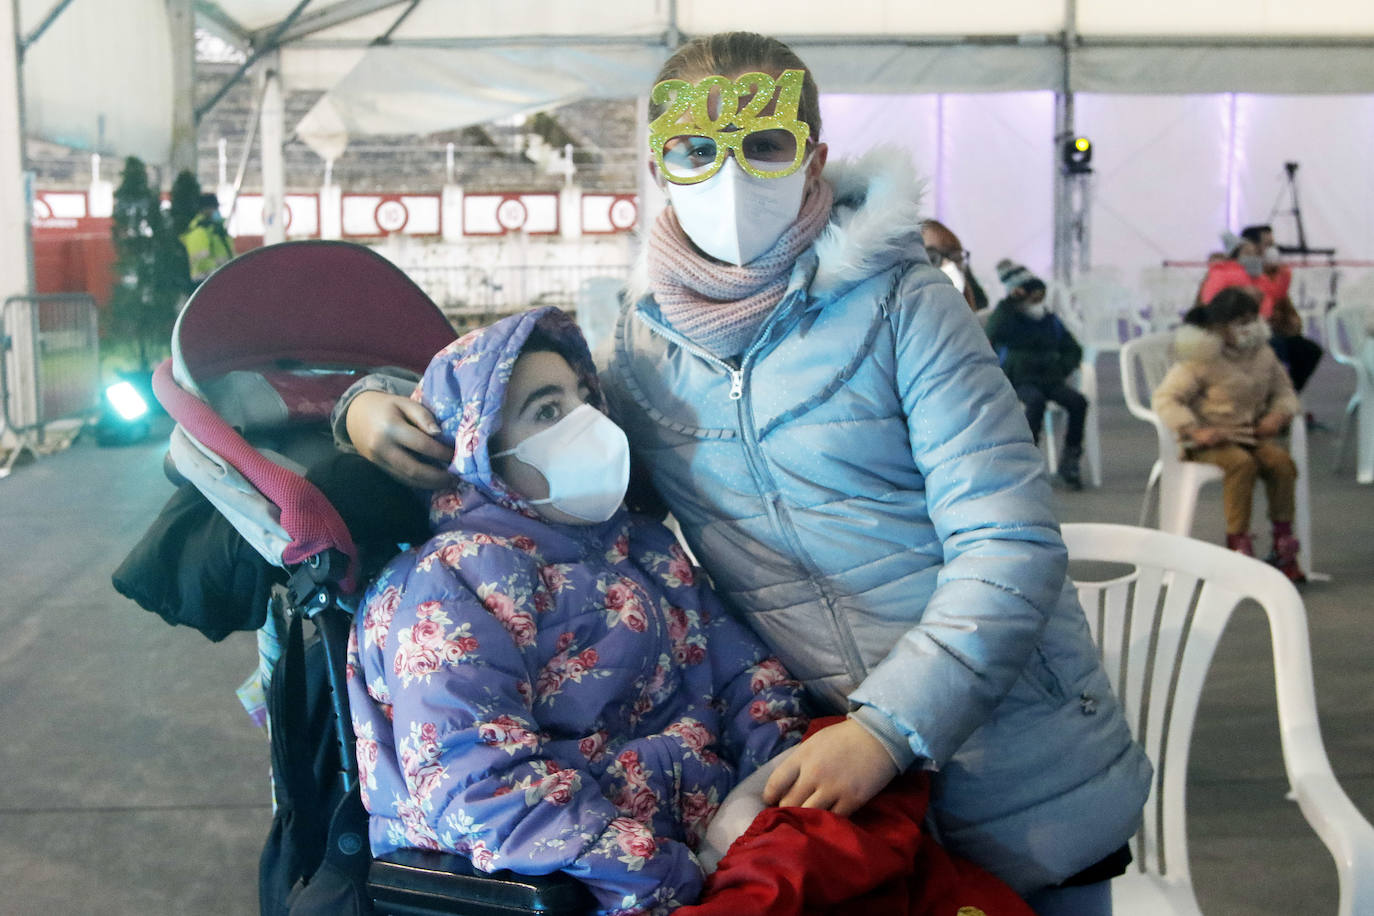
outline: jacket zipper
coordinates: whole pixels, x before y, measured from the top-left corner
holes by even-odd
[[[641,310],[635,314],[655,333],[715,366],[727,374],[731,381],[729,398],[734,401],[740,400],[743,396],[745,378],[742,359],[740,368],[733,367],[726,361],[716,356],[674,330],[646,315]]]
[[[746,462],[758,488],[771,523],[783,536],[797,560],[807,572],[811,586],[823,603],[840,643],[838,647],[847,671],[857,678],[865,677],[867,669],[850,630],[841,619],[834,600],[823,583],[824,578],[802,546],[790,518],[786,516],[779,493],[771,475],[763,468],[759,459],[760,445],[755,427],[750,420],[744,386],[746,368],[755,353],[770,336],[772,323],[765,326],[753,344],[742,357],[738,369],[664,325],[638,310],[637,316],[654,332],[728,373],[731,380],[730,399],[737,403],[737,421],[741,437],[744,441]]]

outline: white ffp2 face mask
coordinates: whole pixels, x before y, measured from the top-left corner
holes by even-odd
[[[965,288],[965,277],[962,269],[958,263],[947,259],[938,269],[949,278],[958,292],[962,294]]]
[[[1250,352],[1256,350],[1270,339],[1270,330],[1267,324],[1259,318],[1233,325],[1232,336],[1233,347],[1243,352]]]
[[[713,178],[698,183],[683,185],[667,182],[667,193],[679,222],[688,238],[703,252],[718,260],[737,265],[747,264],[771,248],[785,231],[796,221],[804,195],[808,162],[783,178],[761,179],[746,173],[730,155]]]
[[[589,523],[599,523],[611,518],[624,500],[629,478],[629,451],[627,438],[621,428],[593,406],[584,403],[553,425],[525,439],[513,448],[493,454],[493,458],[512,454],[541,473],[549,484],[549,497],[528,502],[532,505],[550,505],[564,513]]]

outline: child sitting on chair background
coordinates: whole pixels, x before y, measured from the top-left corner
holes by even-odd
[[[1050,312],[1045,302],[1046,287],[1043,281],[1022,265],[1003,258],[996,267],[1000,279],[1007,291],[1006,297],[998,303],[986,326],[987,334],[1002,366],[1024,407],[1033,437],[1039,444],[1044,414],[1049,401],[1061,406],[1069,413],[1064,448],[1057,472],[1060,478],[1073,490],[1082,490],[1080,470],[1084,424],[1088,405],[1085,397],[1066,382],[1082,361],[1082,350],[1078,342],[1057,316]]]
[[[1295,582],[1306,581],[1298,562],[1299,542],[1293,534],[1297,469],[1286,448],[1276,440],[1301,408],[1289,376],[1268,344],[1269,328],[1259,316],[1258,301],[1248,293],[1235,287],[1221,290],[1207,305],[1194,307],[1185,316],[1185,324],[1176,332],[1174,348],[1175,363],[1152,396],[1152,408],[1179,438],[1185,459],[1212,463],[1223,469],[1223,496],[1228,548],[1254,556],[1250,527],[1252,497],[1256,477],[1264,479],[1272,528],[1273,547],[1268,560]]]
[[[363,800],[370,814],[373,854],[411,847],[460,852],[485,872],[503,868],[526,874],[570,873],[591,888],[601,912],[665,912],[697,899],[704,876],[694,850],[715,810],[738,781],[801,737],[801,687],[744,627],[727,614],[665,525],[623,509],[630,460],[624,433],[602,413],[598,383],[585,342],[568,315],[547,307],[506,319],[459,339],[434,358],[417,391],[453,447],[452,486],[432,494],[432,539],[391,561],[365,595],[349,650],[349,683]]]

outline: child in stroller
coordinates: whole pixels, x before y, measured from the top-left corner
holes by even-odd
[[[453,445],[452,486],[431,495],[432,539],[390,562],[368,590],[349,649],[350,692],[364,801],[371,814],[371,845],[379,855],[404,847],[444,848],[466,854],[480,868],[541,874],[561,869],[587,883],[604,912],[664,911],[697,899],[703,876],[695,851],[711,816],[736,782],[800,737],[800,686],[743,626],[724,612],[665,525],[622,508],[630,470],[626,437],[603,413],[592,359],[571,318],[547,307],[507,318],[454,342],[433,360],[417,392]]]
[[[319,832],[328,834],[324,867],[306,862],[298,874],[301,879],[317,878],[338,851],[347,851],[349,836],[339,832],[350,798],[357,804],[356,786],[349,786],[359,769],[353,757],[354,734],[344,685],[343,645],[349,634],[350,597],[363,577],[352,536],[333,503],[350,496],[347,485],[334,487],[328,500],[300,472],[320,464],[318,428],[342,385],[363,372],[387,365],[423,369],[431,354],[453,338],[446,320],[402,274],[365,248],[337,243],[290,243],[247,255],[216,273],[185,308],[174,339],[174,359],[157,372],[158,395],[180,426],[174,435],[172,452],[179,472],[190,478],[271,565],[293,569],[287,603],[317,620],[323,637],[325,694],[333,688],[333,723],[338,727],[336,771],[342,771],[342,784],[355,790],[344,798],[331,822],[330,811],[299,811]],[[596,535],[624,525],[629,540],[623,545],[619,534],[605,545],[605,556],[578,546],[570,566],[590,565],[607,569],[620,566],[602,599],[602,618],[593,614],[565,631],[551,625],[531,635],[520,611],[502,600],[504,582],[466,584],[459,574],[465,571],[465,551],[475,548],[510,563],[527,556],[526,546],[556,552],[567,548],[566,525],[562,531],[529,513],[530,508],[492,476],[491,460],[511,455],[493,454],[486,441],[491,415],[461,402],[449,417],[456,461],[470,444],[466,472],[490,483],[483,492],[461,485],[436,502],[442,537],[446,518],[470,523],[445,559],[431,555],[459,587],[477,596],[479,618],[499,641],[504,639],[508,663],[527,648],[519,643],[533,635],[535,650],[551,639],[559,665],[544,665],[530,684],[528,676],[508,678],[511,694],[500,698],[520,714],[526,698],[518,686],[523,679],[532,694],[541,685],[556,702],[561,693],[548,689],[558,675],[570,697],[585,683],[589,689],[581,697],[594,697],[607,666],[588,664],[591,659],[578,639],[598,629],[642,644],[658,640],[662,650],[654,660],[645,654],[635,680],[641,693],[612,721],[580,738],[588,738],[586,751],[597,758],[598,776],[624,772],[608,801],[598,782],[590,778],[581,788],[596,785],[595,793],[576,793],[561,764],[553,772],[528,754],[528,741],[541,739],[518,722],[493,718],[470,734],[468,750],[488,755],[488,764],[507,758],[528,768],[525,774],[499,786],[490,785],[491,810],[520,811],[533,805],[542,814],[561,807],[555,802],[576,795],[596,808],[626,802],[632,811],[647,812],[647,822],[623,817],[601,818],[605,828],[615,819],[623,822],[613,831],[616,855],[607,864],[632,878],[636,860],[660,859],[680,866],[692,858],[680,840],[700,833],[702,806],[711,807],[739,774],[714,769],[710,759],[718,750],[679,714],[684,710],[673,701],[654,707],[655,699],[693,702],[692,688],[713,690],[731,664],[741,665],[754,657],[747,638],[718,655],[704,653],[704,636],[733,629],[725,616],[708,614],[714,599],[694,586],[695,574],[669,534],[656,522],[632,520],[619,510],[619,496],[566,490],[554,474],[547,499],[549,518],[559,522],[559,512],[581,521],[612,511],[606,522],[575,526]],[[485,817],[436,824],[434,830],[440,843],[423,834],[428,825],[409,817],[378,820],[385,846],[397,828],[404,842],[394,843],[395,851],[372,863],[368,889],[380,912],[554,912],[551,903],[567,904],[560,912],[584,912],[580,886],[510,875],[497,880],[476,873],[465,858],[423,852],[412,847],[444,846],[456,850],[462,845],[480,864],[493,864],[475,845],[483,839],[476,824]],[[767,857],[779,852],[785,861],[793,846],[768,845],[759,824],[791,826],[793,839],[804,845],[818,833],[803,809],[772,809],[751,827],[757,877],[761,857],[764,882],[751,881],[745,871],[729,868],[729,856],[716,876],[727,874],[713,912],[798,912],[821,897],[793,879],[803,877],[807,869],[777,869]],[[727,754],[744,760],[748,768],[791,739],[783,736],[796,712],[796,695],[776,667],[752,665],[757,671],[732,685],[735,692],[749,696],[749,702],[734,702],[732,721],[699,701],[691,711],[720,723]],[[381,651],[379,625],[389,608],[387,600],[370,603],[354,631],[358,638],[354,670],[363,676],[354,685],[368,791],[383,812],[401,813],[388,805],[414,803],[407,787],[401,798],[381,796],[385,780],[377,727],[392,721],[370,695],[364,701],[359,693],[377,692],[376,677],[367,677],[369,654]],[[902,876],[918,869],[917,842],[923,807],[911,805],[900,825],[905,840],[887,843],[888,835],[869,831],[868,846],[850,841],[844,848],[865,864],[882,859]],[[392,669],[377,676],[417,680],[440,659],[426,656],[424,641],[435,635],[432,624],[440,622],[421,601],[408,628],[394,617],[386,628],[391,648],[412,647],[400,672]],[[524,322],[530,330],[543,322],[553,327],[554,350],[573,350],[573,359],[556,356],[570,370],[575,366],[589,398],[596,388],[580,336],[564,316],[546,310],[514,319],[508,331]],[[679,792],[693,767],[673,771],[672,791],[662,809],[647,781],[641,783],[645,761],[662,764],[665,747],[701,757],[696,771],[701,793]],[[429,738],[448,738],[421,728],[415,735],[396,734],[400,779],[411,781],[407,762],[426,778],[414,784],[425,790],[442,781],[442,764],[428,758]],[[988,878],[958,871],[959,879],[946,882],[962,892],[980,889],[978,900],[997,899],[1007,905],[987,912],[1019,913],[1014,896]],[[731,891],[751,892],[767,880],[790,885],[792,909],[745,905]],[[557,835],[538,836],[542,822],[536,817],[513,823],[508,816],[498,827],[510,828],[546,859],[556,857]],[[286,652],[271,684],[274,699],[291,693],[287,686],[309,688],[321,686],[301,679],[300,653]],[[480,635],[454,634],[462,626],[442,628],[446,653],[454,642],[453,653],[474,656],[458,662],[471,665],[483,655]],[[519,443],[500,441],[496,453],[511,448],[514,456],[538,468],[540,451],[547,458],[562,447],[541,448],[533,435]],[[510,374],[516,354],[524,348],[510,335],[504,341],[509,352],[488,367],[488,379]],[[538,602],[550,600],[545,577],[537,572],[528,584],[536,618]],[[817,855],[832,871],[843,870],[853,859],[843,859],[838,843]],[[547,704],[568,722],[589,714],[580,702]],[[477,354],[449,352],[439,362],[461,374]],[[560,748],[592,770],[581,739]],[[274,762],[279,737],[290,744],[290,731],[273,711]],[[259,443],[265,427],[271,442],[287,455],[273,455],[249,442]],[[271,321],[255,321],[245,312],[277,305]],[[668,907],[663,881],[651,891],[645,883],[646,900],[657,896]],[[386,595],[397,574],[373,587],[374,599]],[[669,685],[684,684],[690,689],[676,697],[666,697]],[[832,825],[843,820],[827,812],[809,812]],[[550,582],[569,571],[551,563]],[[572,632],[573,643],[559,647],[564,632]],[[651,594],[664,604],[646,606],[643,600]],[[569,597],[586,590],[575,584],[569,588]],[[298,441],[292,430],[311,430]],[[276,410],[260,411],[265,398]],[[548,350],[532,354],[542,360],[551,356]],[[659,850],[661,835],[674,837]],[[547,611],[558,618],[558,600]],[[700,654],[706,658],[697,666],[689,663]],[[352,494],[358,503],[367,504],[363,494]],[[491,345],[500,335],[481,336]],[[662,683],[653,675],[661,669],[666,679]],[[268,906],[264,895],[264,912],[282,912]],[[507,541],[498,546],[493,530]],[[717,855],[730,841],[717,842]],[[417,567],[425,557],[410,555]],[[625,900],[608,901],[616,910]],[[238,411],[245,401],[257,406]],[[363,849],[363,871],[366,872],[366,848]]]
[[[427,537],[424,505],[357,456],[338,454],[328,429],[328,413],[342,390],[358,378],[383,367],[419,373],[455,333],[445,317],[413,282],[381,256],[361,246],[334,242],[296,242],[254,250],[216,271],[184,307],[173,334],[172,357],[156,371],[153,387],[176,424],[169,447],[169,472],[180,488],[113,577],[117,590],[174,624],[190,625],[216,641],[234,630],[252,630],[270,622],[267,595],[283,622],[281,651],[260,633],[261,667],[273,673],[268,686],[275,814],[259,868],[263,914],[306,912],[311,892],[333,887],[367,912],[375,894],[420,913],[580,912],[581,890],[574,882],[480,877],[458,856],[427,855],[374,863],[366,848],[366,814],[359,800],[343,661],[357,595],[374,569],[397,552],[397,541]],[[305,640],[300,622],[307,617],[316,624],[316,636]],[[314,911],[342,912],[336,899]]]

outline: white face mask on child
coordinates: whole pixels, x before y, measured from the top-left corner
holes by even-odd
[[[1231,332],[1232,347],[1243,352],[1252,352],[1267,342],[1270,336],[1270,330],[1267,324],[1259,318],[1249,321],[1233,325]]]
[[[1048,305],[1043,301],[1032,304],[1023,304],[1020,308],[1023,315],[1032,320],[1039,320],[1045,317],[1048,313]]]
[[[629,451],[627,438],[619,426],[590,404],[582,404],[553,425],[525,439],[513,448],[492,454],[493,459],[512,454],[541,473],[549,485],[549,498],[527,501],[532,505],[549,505],[562,512],[589,523],[599,523],[611,518],[624,500],[629,478]]]

